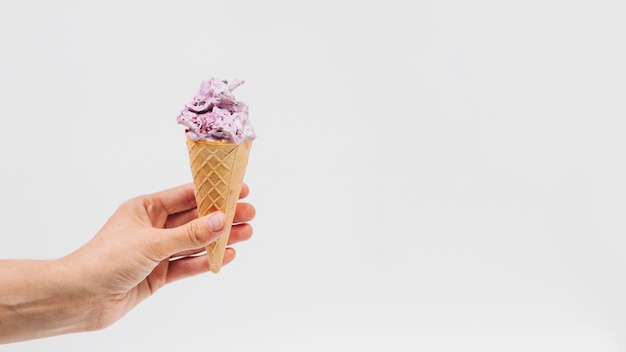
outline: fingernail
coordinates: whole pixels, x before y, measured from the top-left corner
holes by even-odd
[[[214,232],[216,232],[222,230],[224,226],[224,215],[221,213],[214,213],[209,217],[208,222],[209,228]]]

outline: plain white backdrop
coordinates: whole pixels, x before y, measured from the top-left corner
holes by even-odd
[[[89,240],[123,200],[191,181],[182,127],[175,123],[175,116],[203,80],[214,77],[246,79],[236,96],[248,103],[257,133],[246,178],[257,213],[254,239],[237,246],[238,258],[218,275],[208,274],[167,286],[107,330],[0,346],[2,351],[318,351],[377,350],[410,351],[626,351],[626,125],[625,4],[621,1],[203,1],[1,1],[0,6],[0,211],[0,257],[42,259],[64,256]]]

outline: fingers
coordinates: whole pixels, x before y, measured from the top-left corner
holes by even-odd
[[[169,264],[166,280],[166,283],[168,283],[181,279],[207,272],[210,270],[209,264],[206,255],[200,255],[202,256],[187,257],[172,261]],[[223,261],[223,265],[226,265],[234,260],[236,254],[233,248],[226,248],[226,249]]]
[[[166,190],[155,193],[146,197],[153,199],[158,200],[165,209],[169,215],[189,210],[196,207],[196,203],[194,191],[194,187],[192,183],[183,185]],[[240,194],[239,199],[243,199],[249,195],[249,188],[244,182]]]
[[[155,260],[162,260],[172,257],[193,255],[201,252],[204,247],[216,239],[222,234],[225,221],[224,215],[220,211],[198,219],[193,184],[187,184],[147,196],[150,201],[151,206],[158,204],[170,215],[160,225],[165,228],[166,232],[154,246],[153,253]],[[252,227],[245,223],[252,220],[256,214],[255,207],[248,203],[238,203],[233,221],[228,243],[232,244],[247,240],[252,236]],[[243,183],[240,198],[246,197],[249,193],[249,187]]]
[[[195,200],[189,198],[193,192],[193,186],[189,184],[154,194],[154,196],[164,201],[163,205],[167,207],[169,205],[178,204],[185,209],[173,212],[177,208],[171,206],[167,210],[169,215],[163,227],[166,228],[172,228],[180,226],[198,217]],[[238,203],[234,220],[234,223],[251,221],[255,215],[255,209],[251,204],[245,203]],[[246,198],[249,193],[249,187],[244,183],[240,195],[240,199]],[[178,199],[175,199],[177,194]]]
[[[239,224],[233,225],[228,241],[228,245],[232,245],[241,242],[249,240],[253,234],[253,228],[250,224],[246,223]]]
[[[242,184],[242,188],[240,194],[239,199],[243,199],[249,195],[249,188],[246,183]]]
[[[153,194],[148,196],[158,201],[162,207],[166,210],[168,214],[173,214],[192,209],[196,207],[196,202],[194,192],[193,184],[190,183],[159,192]]]
[[[198,218],[197,208],[195,208],[188,210],[170,215],[165,222],[163,228],[174,228],[185,224]]]
[[[174,228],[161,230],[163,232],[158,241],[153,245],[152,252],[155,260],[163,260],[171,257],[174,253],[179,253],[203,247],[214,241],[222,234],[225,222],[224,214],[220,212],[216,212],[206,216],[196,219],[185,224]]]
[[[253,234],[253,227],[249,224],[243,223],[233,225],[228,240],[228,245],[232,245],[241,242],[249,240]],[[172,258],[188,256],[195,255],[205,251],[205,247],[202,247],[191,250],[184,251],[176,254],[172,256]]]
[[[233,223],[247,222],[253,220],[256,214],[256,210],[254,206],[248,203],[238,203],[236,207],[236,211],[234,216]]]
[[[197,208],[188,210],[170,215],[167,219],[163,227],[166,228],[172,228],[180,226],[185,224],[197,218],[198,217]],[[237,206],[235,216],[233,222],[235,223],[248,222],[254,219],[256,212],[255,207],[248,203],[238,203]]]

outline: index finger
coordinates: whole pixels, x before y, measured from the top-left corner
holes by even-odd
[[[192,183],[183,185],[166,190],[155,193],[151,196],[154,200],[158,201],[168,214],[172,214],[181,212],[192,209],[196,207],[196,201],[194,193],[194,187]]]
[[[152,195],[153,199],[159,201],[168,214],[174,214],[196,208],[197,204],[196,202],[193,183],[189,183],[184,185],[183,185],[166,190],[158,192]],[[249,192],[249,187],[243,182],[239,198],[240,200],[248,196]]]

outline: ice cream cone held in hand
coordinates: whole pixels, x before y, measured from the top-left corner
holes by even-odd
[[[215,273],[220,271],[244,176],[252,143],[256,136],[248,117],[248,108],[246,104],[235,99],[232,91],[245,82],[240,80],[229,81],[214,78],[202,83],[199,90],[193,98],[191,102],[187,103],[177,118],[177,122],[186,127],[186,136],[191,170],[194,182],[195,194],[199,215],[203,216],[216,211],[223,211],[226,216],[225,233],[216,241],[208,245],[206,249],[211,271]]]

